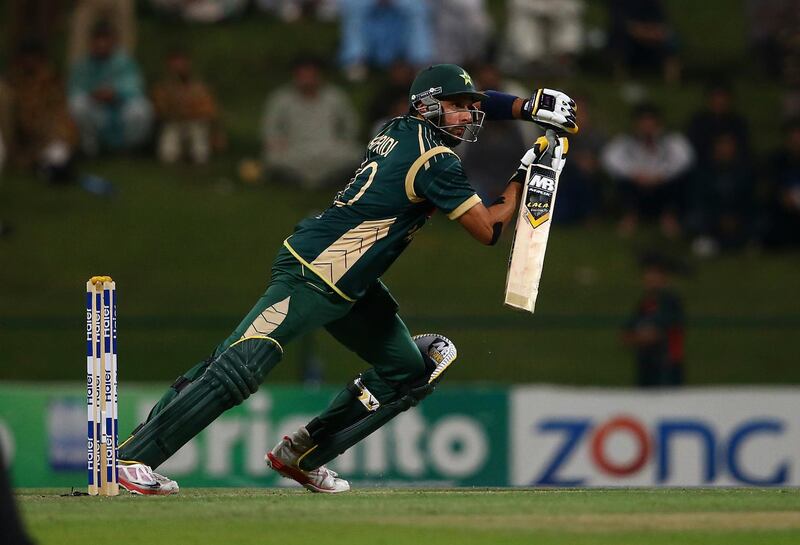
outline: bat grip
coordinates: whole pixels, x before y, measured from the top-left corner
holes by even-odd
[[[544,135],[548,142],[548,148],[542,156],[540,162],[547,164],[552,162],[554,156],[555,148],[559,145],[559,141],[558,136],[555,130],[547,128]]]

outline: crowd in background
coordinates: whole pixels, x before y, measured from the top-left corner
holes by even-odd
[[[469,68],[479,88],[501,90],[524,98],[533,91],[517,82],[548,78],[568,79],[591,50],[610,62],[609,77],[617,81],[630,106],[628,129],[613,135],[596,113],[602,107],[590,93],[577,93],[579,135],[571,139],[570,158],[560,180],[555,223],[582,225],[611,217],[620,236],[632,237],[643,223],[655,225],[666,239],[686,239],[694,256],[707,257],[757,246],[773,249],[800,248],[800,0],[741,0],[736,7],[746,12],[748,46],[764,77],[782,88],[780,104],[756,103],[746,107],[769,109],[783,144],[766,154],[757,155],[754,135],[737,99],[735,81],[712,77],[692,114],[683,124],[667,125],[661,105],[647,100],[636,83],[641,77],[675,86],[685,78],[680,37],[661,0],[610,0],[602,3],[608,27],[588,28],[586,0],[505,0],[505,28],[498,29],[485,0],[149,0],[148,9],[157,16],[198,25],[234,21],[260,10],[290,26],[308,17],[339,25],[339,50],[324,59],[297,53],[288,82],[266,95],[260,123],[261,158],[239,173],[244,179],[294,184],[305,190],[342,185],[360,160],[365,143],[387,120],[408,112],[408,90],[417,70],[433,63],[457,63]],[[98,156],[131,153],[152,154],[165,163],[187,162],[202,165],[225,148],[224,105],[204,76],[195,70],[190,49],[165,46],[159,78],[146,82],[137,59],[137,10],[134,0],[10,0],[7,62],[0,74],[0,167],[30,170],[53,184],[76,180],[75,164]],[[652,258],[644,264],[644,295],[624,334],[625,342],[639,350],[641,381],[680,382],[676,330],[682,339],[683,318],[679,299],[663,287],[674,268]],[[485,202],[494,201],[539,129],[526,123],[486,123],[478,143],[457,148],[472,183]],[[53,59],[52,41],[63,18],[67,20],[66,63]],[[373,96],[362,112],[355,110],[348,90],[364,83],[372,84]],[[655,327],[662,328],[657,347],[650,341]],[[0,236],[9,232],[8,224],[0,219]],[[647,286],[660,284],[660,296]],[[341,77],[329,78],[337,66]]]
[[[506,27],[498,32],[484,0],[150,0],[150,8],[163,16],[193,24],[214,23],[243,16],[247,10],[262,10],[290,24],[308,16],[339,23],[341,48],[329,59],[301,56],[293,65],[290,81],[267,97],[261,120],[262,160],[250,175],[312,188],[341,184],[359,160],[364,142],[364,125],[377,132],[384,121],[408,111],[407,91],[417,69],[433,63],[450,62],[469,66],[479,86],[525,96],[531,92],[513,79],[569,76],[588,47],[598,47],[597,33],[586,28],[584,0],[507,0]],[[768,157],[757,157],[747,119],[738,109],[733,84],[718,78],[708,85],[705,98],[683,126],[666,127],[660,106],[632,96],[629,130],[614,136],[596,120],[592,96],[577,96],[581,134],[576,138],[560,189],[556,222],[579,224],[616,213],[619,235],[631,237],[642,223],[655,223],[667,238],[687,237],[696,256],[709,256],[758,244],[772,248],[797,247],[800,240],[800,0],[745,0],[749,43],[766,76],[780,81],[785,90],[777,117],[785,143]],[[150,148],[165,163],[184,161],[203,164],[226,145],[219,98],[193,67],[189,51],[177,48],[166,52],[160,80],[145,82],[136,59],[137,26],[134,0],[77,0],[70,11],[54,0],[11,1],[10,56],[0,82],[0,163],[33,170],[54,183],[72,179],[75,158]],[[619,82],[635,81],[639,77],[656,77],[671,85],[682,79],[680,38],[660,0],[615,0],[604,3],[609,24],[599,40]],[[484,199],[493,200],[505,182],[503,178],[537,133],[532,125],[486,124],[478,144],[457,149],[477,190]],[[326,79],[327,67],[338,64],[344,80],[357,83],[376,75],[382,82],[363,116],[356,111],[346,90]],[[47,45],[61,16],[69,18],[66,73],[60,73]]]

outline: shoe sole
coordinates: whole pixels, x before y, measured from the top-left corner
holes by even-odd
[[[315,493],[323,493],[334,494],[349,491],[347,490],[333,490],[320,488],[311,483],[307,475],[299,469],[287,465],[283,463],[270,452],[268,452],[265,457],[268,465],[270,467],[284,477],[291,479],[297,482],[307,489]]]

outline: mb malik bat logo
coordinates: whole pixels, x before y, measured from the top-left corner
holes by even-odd
[[[550,218],[550,214],[553,195],[556,185],[554,179],[537,175],[529,184],[526,199],[527,218],[532,228],[536,228],[544,223]]]

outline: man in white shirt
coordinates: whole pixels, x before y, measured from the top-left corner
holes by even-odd
[[[336,86],[325,82],[319,61],[312,58],[303,58],[296,61],[290,83],[277,90],[267,99],[261,126],[266,167],[270,176],[295,183],[304,188],[312,189],[338,182],[344,172],[349,173],[362,159],[362,147],[357,143],[358,117],[346,94]]]
[[[636,229],[640,220],[658,220],[663,233],[672,239],[680,233],[679,213],[681,208],[683,191],[683,180],[693,163],[694,157],[690,142],[682,134],[664,131],[659,108],[651,104],[642,104],[633,111],[633,133],[618,135],[602,151],[601,160],[603,167],[616,183],[623,213],[619,228],[621,236],[631,236]]]

